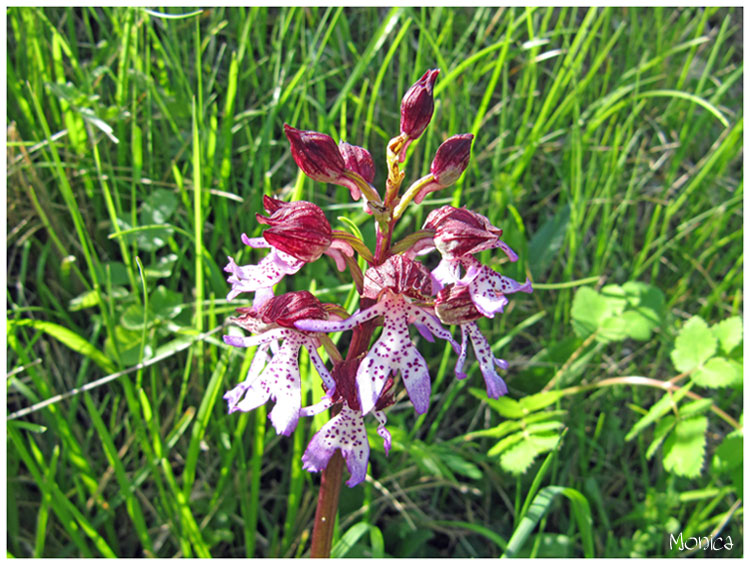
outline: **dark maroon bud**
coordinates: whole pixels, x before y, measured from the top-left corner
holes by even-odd
[[[339,184],[346,169],[345,163],[333,138],[323,133],[299,130],[286,124],[284,126],[286,135],[291,145],[291,151],[294,160],[302,171],[310,178],[318,181]]]
[[[297,291],[286,293],[269,299],[258,311],[257,316],[266,324],[274,323],[284,327],[295,329],[294,322],[304,319],[327,319],[328,315],[320,301],[308,291]]]
[[[322,209],[313,203],[304,201],[286,202],[264,196],[264,207],[270,214],[269,218],[256,213],[257,222],[271,226],[263,232],[264,239],[275,248],[301,261],[310,262],[317,260],[329,247],[332,241],[332,229]]]
[[[456,182],[467,167],[470,159],[472,141],[474,136],[471,134],[459,134],[449,138],[439,146],[434,159],[431,165],[431,172],[438,184],[444,187],[449,186]]]
[[[436,248],[444,255],[455,258],[489,249],[496,247],[502,234],[502,230],[493,226],[485,216],[464,208],[457,208],[446,205],[431,212],[427,217],[423,229],[430,229],[436,231],[433,240]]]
[[[423,300],[433,295],[432,288],[432,279],[428,270],[420,263],[407,258],[402,255],[394,255],[381,265],[369,268],[365,273],[364,278],[363,293],[365,297],[376,298],[384,289],[389,289],[396,293]]]
[[[341,141],[339,144],[339,149],[345,163],[346,168],[351,171],[356,173],[364,179],[367,183],[372,184],[374,180],[375,172],[375,166],[371,154],[364,148]]]
[[[482,313],[475,307],[471,297],[469,287],[454,284],[450,284],[443,288],[438,294],[435,301],[435,312],[441,322],[450,325],[456,325],[468,323],[483,317]]]
[[[412,86],[407,91],[402,99],[401,108],[401,120],[400,129],[402,134],[413,140],[420,136],[430,122],[434,110],[433,87],[440,69],[429,70]]]

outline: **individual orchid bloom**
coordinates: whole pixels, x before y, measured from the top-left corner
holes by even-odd
[[[341,403],[340,411],[315,434],[302,457],[303,469],[313,472],[318,472],[324,469],[336,449],[340,449],[351,476],[346,484],[351,488],[365,480],[370,448],[364,423],[364,415],[360,407],[355,386],[355,376],[358,359],[342,361],[335,366],[332,375],[336,383],[336,392],[332,395],[328,392],[321,402],[314,406],[301,409],[301,415],[308,416],[321,412],[335,404]],[[372,413],[378,421],[377,433],[383,438],[385,452],[387,456],[391,446],[391,436],[385,427],[386,419],[383,409],[393,403],[393,396],[387,393],[393,380],[389,380]]]
[[[344,160],[345,166],[348,170],[355,172],[361,176],[366,182],[371,184],[374,180],[375,174],[375,166],[371,154],[365,149],[359,146],[353,145],[340,140],[338,147],[341,155]]]
[[[296,273],[304,266],[305,262],[275,248],[263,238],[249,238],[244,232],[241,237],[243,243],[253,248],[270,248],[271,252],[256,265],[250,265],[238,266],[232,256],[228,257],[229,262],[223,270],[231,274],[226,281],[231,285],[231,289],[227,296],[227,300],[232,300],[242,292],[255,293],[254,307],[259,308],[267,301],[273,297],[273,286],[282,280],[284,276]]]
[[[371,307],[357,313],[342,321],[300,320],[294,325],[299,329],[314,332],[327,332],[351,330],[356,326],[380,316],[384,317],[382,333],[359,365],[356,378],[359,398],[363,414],[373,409],[390,374],[399,372],[410,399],[417,413],[424,414],[429,406],[431,384],[427,364],[409,336],[408,324],[417,324],[434,335],[450,342],[457,353],[460,349],[449,332],[425,309],[409,301],[408,297],[418,298],[432,293],[432,284],[427,270],[420,264],[400,256],[393,256],[381,266],[370,269],[365,273],[364,296],[376,294],[380,300]]]
[[[472,141],[474,136],[467,133],[452,136],[440,145],[432,162],[430,170],[430,174],[415,183],[418,189],[413,199],[419,205],[427,194],[443,189],[455,183],[467,167],[470,159]]]
[[[476,307],[473,301],[468,287],[452,284],[447,286],[438,293],[435,303],[435,312],[442,323],[460,326],[462,337],[461,345],[455,369],[457,379],[463,379],[467,376],[463,369],[467,356],[468,342],[471,341],[475,356],[479,364],[486,386],[488,396],[495,399],[507,393],[507,386],[501,377],[497,374],[495,367],[505,370],[509,367],[506,361],[495,358],[491,351],[490,344],[480,331],[476,323],[483,315]]]
[[[310,262],[317,260],[324,253],[328,250],[332,242],[332,229],[322,209],[313,203],[305,201],[284,202],[264,195],[263,199],[264,207],[270,215],[269,218],[256,213],[257,222],[271,226],[263,232],[263,238],[275,248],[301,261]]]
[[[532,284],[528,277],[524,283],[520,283],[508,277],[501,275],[492,269],[480,263],[475,257],[468,255],[458,260],[467,270],[466,275],[457,281],[457,285],[467,285],[472,301],[479,312],[486,317],[493,318],[496,313],[502,312],[508,301],[505,295],[517,292],[532,293]]]
[[[329,135],[313,131],[305,131],[297,129],[285,124],[284,129],[290,143],[292,156],[299,168],[310,178],[317,181],[335,184],[349,188],[352,199],[356,201],[364,194],[366,204],[368,200],[380,204],[380,198],[374,188],[360,173],[366,158],[359,150],[354,162],[346,150],[343,155],[336,143]],[[347,167],[347,157],[350,164],[353,168]]]
[[[264,404],[270,399],[276,402],[268,416],[278,434],[290,435],[296,427],[301,408],[301,380],[298,359],[299,351],[303,347],[308,351],[310,359],[331,394],[335,393],[335,383],[317,352],[318,343],[315,337],[289,327],[283,327],[280,323],[291,325],[296,321],[295,316],[309,316],[319,319],[328,316],[321,304],[306,290],[273,298],[258,310],[251,308],[238,309],[241,315],[230,320],[234,324],[258,334],[246,337],[223,335],[224,342],[235,347],[258,347],[245,380],[223,395],[228,403],[229,412],[240,411],[248,412]],[[284,311],[284,316],[271,321],[275,314]]]
[[[503,234],[502,230],[493,226],[485,216],[467,209],[446,205],[429,213],[422,229],[434,231],[434,245],[444,258],[451,260],[467,255],[494,248],[501,248],[506,254],[511,262],[515,262],[519,257],[503,242],[498,238]]]
[[[254,307],[259,308],[273,296],[273,286],[282,280],[284,276],[294,274],[300,270],[305,263],[315,261],[323,254],[332,256],[340,272],[346,269],[345,256],[353,257],[353,250],[347,242],[340,239],[335,239],[336,233],[332,229],[321,208],[312,203],[304,201],[287,202],[264,196],[264,207],[270,217],[255,214],[258,222],[269,226],[260,238],[249,238],[246,234],[242,234],[242,243],[254,248],[270,248],[271,252],[256,265],[238,266],[231,256],[224,270],[232,274],[226,280],[233,286],[226,299],[231,300],[243,292],[255,292]]]

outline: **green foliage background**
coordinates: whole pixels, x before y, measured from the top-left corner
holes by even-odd
[[[291,438],[275,436],[264,410],[228,416],[221,395],[245,374],[251,357],[223,345],[218,330],[232,310],[222,269],[229,254],[243,264],[260,258],[241,248],[240,233],[256,236],[262,195],[314,200],[333,221],[346,214],[372,244],[372,229],[345,189],[312,182],[296,170],[283,135],[283,122],[370,148],[384,182],[385,143],[398,132],[400,95],[428,68],[440,67],[433,122],[408,156],[407,182],[424,174],[440,142],[453,133],[475,133],[472,163],[456,187],[408,210],[396,239],[417,228],[434,206],[453,202],[486,214],[520,256],[518,263],[500,265],[498,256],[486,253],[480,259],[512,278],[533,278],[534,294],[514,296],[504,315],[481,323],[497,354],[509,360],[509,397],[487,402],[476,366],[464,382],[452,377],[453,356],[440,344],[418,344],[431,364],[434,396],[428,415],[416,418],[405,397],[387,413],[395,447],[387,459],[375,435],[368,482],[342,493],[334,556],[668,556],[670,534],[731,536],[735,546],[716,555],[742,556],[742,88],[742,9],[654,8],[253,8],[226,9],[16,8],[7,9],[8,319],[7,548],[13,556],[299,556],[307,552],[318,477],[301,470],[300,455],[326,415],[300,425]],[[324,259],[281,284],[287,290],[315,289],[321,298],[354,307],[350,282]],[[20,410],[70,390],[75,393],[29,414]],[[305,404],[319,397],[318,384],[305,372]],[[130,372],[81,393],[76,388],[134,367]]]

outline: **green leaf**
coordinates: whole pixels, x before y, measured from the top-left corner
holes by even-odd
[[[585,338],[598,330],[602,322],[608,318],[613,314],[618,313],[617,308],[622,305],[620,302],[609,300],[589,287],[582,287],[577,292],[574,298],[571,310],[574,331],[580,338]]]
[[[743,341],[743,332],[742,319],[738,316],[734,316],[720,322],[712,326],[711,330],[720,343],[722,351],[728,354]]]
[[[182,295],[166,288],[160,284],[150,296],[151,303],[150,304],[157,318],[166,320],[176,317],[181,311],[183,307],[183,299]]]
[[[540,410],[556,402],[566,394],[560,391],[547,391],[535,394],[531,396],[521,398],[518,402],[520,406],[524,411],[533,412]]]
[[[167,255],[159,258],[157,262],[145,268],[144,273],[147,278],[162,278],[170,276],[173,268],[178,258],[177,254],[171,253]]]
[[[690,418],[678,420],[674,428],[665,441],[663,463],[666,470],[683,477],[694,478],[700,475],[705,453],[705,434],[708,424],[708,419],[704,415]]]
[[[709,410],[713,403],[712,399],[700,399],[689,403],[679,408],[679,417],[682,419],[686,419],[700,414]]]
[[[623,313],[620,318],[624,321],[626,336],[638,341],[646,341],[650,339],[652,335],[652,331],[655,326],[654,321],[639,311],[631,310]]]
[[[552,435],[533,435],[517,443],[505,452],[500,458],[500,465],[506,471],[516,475],[523,474],[529,467],[537,456],[554,449],[561,437],[557,434]]]
[[[625,437],[625,441],[631,441],[638,433],[658,420],[668,412],[672,407],[677,405],[678,403],[690,389],[692,384],[684,386],[674,393],[665,393],[663,397],[653,405],[649,410],[631,429]]]
[[[712,471],[716,473],[725,473],[743,464],[743,437],[742,430],[736,430],[725,437],[722,442],[717,448],[714,454],[711,464]]]
[[[90,359],[105,371],[111,373],[115,371],[116,367],[111,358],[101,352],[93,345],[81,336],[69,329],[51,322],[40,320],[23,319],[21,320],[9,320],[7,328],[8,334],[12,333],[16,327],[23,326],[29,326],[39,331],[41,331],[56,339],[72,350]]]
[[[677,371],[682,372],[690,372],[705,362],[716,352],[717,340],[702,318],[694,316],[685,323],[677,336],[674,349],[671,353],[671,359]]]
[[[371,526],[365,522],[360,522],[355,524],[344,533],[335,545],[331,548],[330,557],[333,558],[337,558],[344,557],[364,534],[368,532]]]
[[[713,357],[689,376],[695,383],[701,386],[713,388],[730,387],[738,387],[742,385],[742,367],[738,362],[720,357]]]
[[[668,415],[659,420],[655,428],[653,439],[647,450],[646,455],[647,460],[651,459],[661,445],[667,435],[672,429],[676,420],[675,416],[671,415]]]
[[[523,417],[524,412],[519,403],[519,402],[506,396],[501,397],[497,399],[488,398],[485,390],[471,388],[470,393],[476,398],[484,401],[494,410],[504,417],[508,418],[517,419]]]
[[[151,312],[145,313],[144,307],[140,304],[132,304],[126,308],[121,317],[121,323],[122,327],[128,330],[140,330],[151,325],[153,318]]]
[[[542,225],[534,234],[529,243],[528,253],[530,270],[535,281],[541,279],[558,253],[564,241],[567,228],[570,218],[570,207],[567,203],[551,218],[545,221]]]
[[[549,511],[555,499],[560,495],[565,496],[570,501],[572,512],[575,518],[581,537],[584,555],[588,558],[594,557],[592,519],[589,505],[587,499],[577,490],[567,487],[553,485],[542,488],[535,497],[528,510],[513,533],[503,557],[508,558],[515,557],[524,545],[528,537],[539,522]]]

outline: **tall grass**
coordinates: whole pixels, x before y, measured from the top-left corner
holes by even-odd
[[[621,374],[668,380],[676,374],[668,356],[681,321],[697,314],[712,324],[742,312],[742,13],[740,8],[280,8],[144,9],[143,8],[8,8],[8,226],[7,547],[13,556],[301,556],[307,552],[318,477],[301,470],[300,455],[325,415],[299,426],[292,438],[279,437],[267,426],[265,410],[227,416],[221,394],[245,375],[250,359],[220,342],[221,324],[239,303],[229,304],[223,266],[228,254],[245,263],[259,259],[240,243],[240,235],[258,236],[262,196],[315,200],[333,221],[343,214],[365,229],[365,218],[344,189],[313,182],[297,171],[281,131],[284,122],[370,148],[384,182],[385,144],[398,131],[400,96],[428,68],[440,67],[433,122],[408,155],[407,178],[421,176],[444,137],[461,131],[475,134],[472,164],[454,189],[409,209],[402,223],[417,227],[437,204],[460,203],[488,216],[521,258],[511,266],[486,251],[481,259],[516,280],[531,276],[536,292],[512,300],[505,314],[482,327],[509,364],[510,397],[521,398],[549,387],[587,385]],[[563,398],[549,408],[564,413],[565,435],[551,455],[515,476],[500,468],[487,439],[464,439],[503,420],[488,404],[467,393],[480,382],[476,367],[465,382],[454,379],[449,351],[420,342],[431,362],[434,395],[429,413],[416,419],[401,398],[388,414],[395,447],[387,459],[375,441],[366,485],[342,492],[334,556],[468,556],[527,555],[668,556],[667,532],[679,525],[705,536],[719,526],[735,540],[731,555],[742,555],[742,493],[705,467],[697,479],[679,478],[648,457],[649,435],[625,442],[625,434],[661,394],[656,389],[614,386]],[[650,341],[605,345],[582,342],[571,329],[571,304],[577,288],[629,281],[647,282],[663,291],[670,316]],[[316,264],[281,284],[288,290],[315,289],[321,298],[355,307],[346,277]],[[717,408],[740,418],[741,392],[712,396]],[[709,452],[731,428],[711,419]],[[319,397],[318,385],[303,378],[303,404]],[[66,396],[31,412],[24,410],[57,395]],[[90,384],[121,371],[99,387]]]

